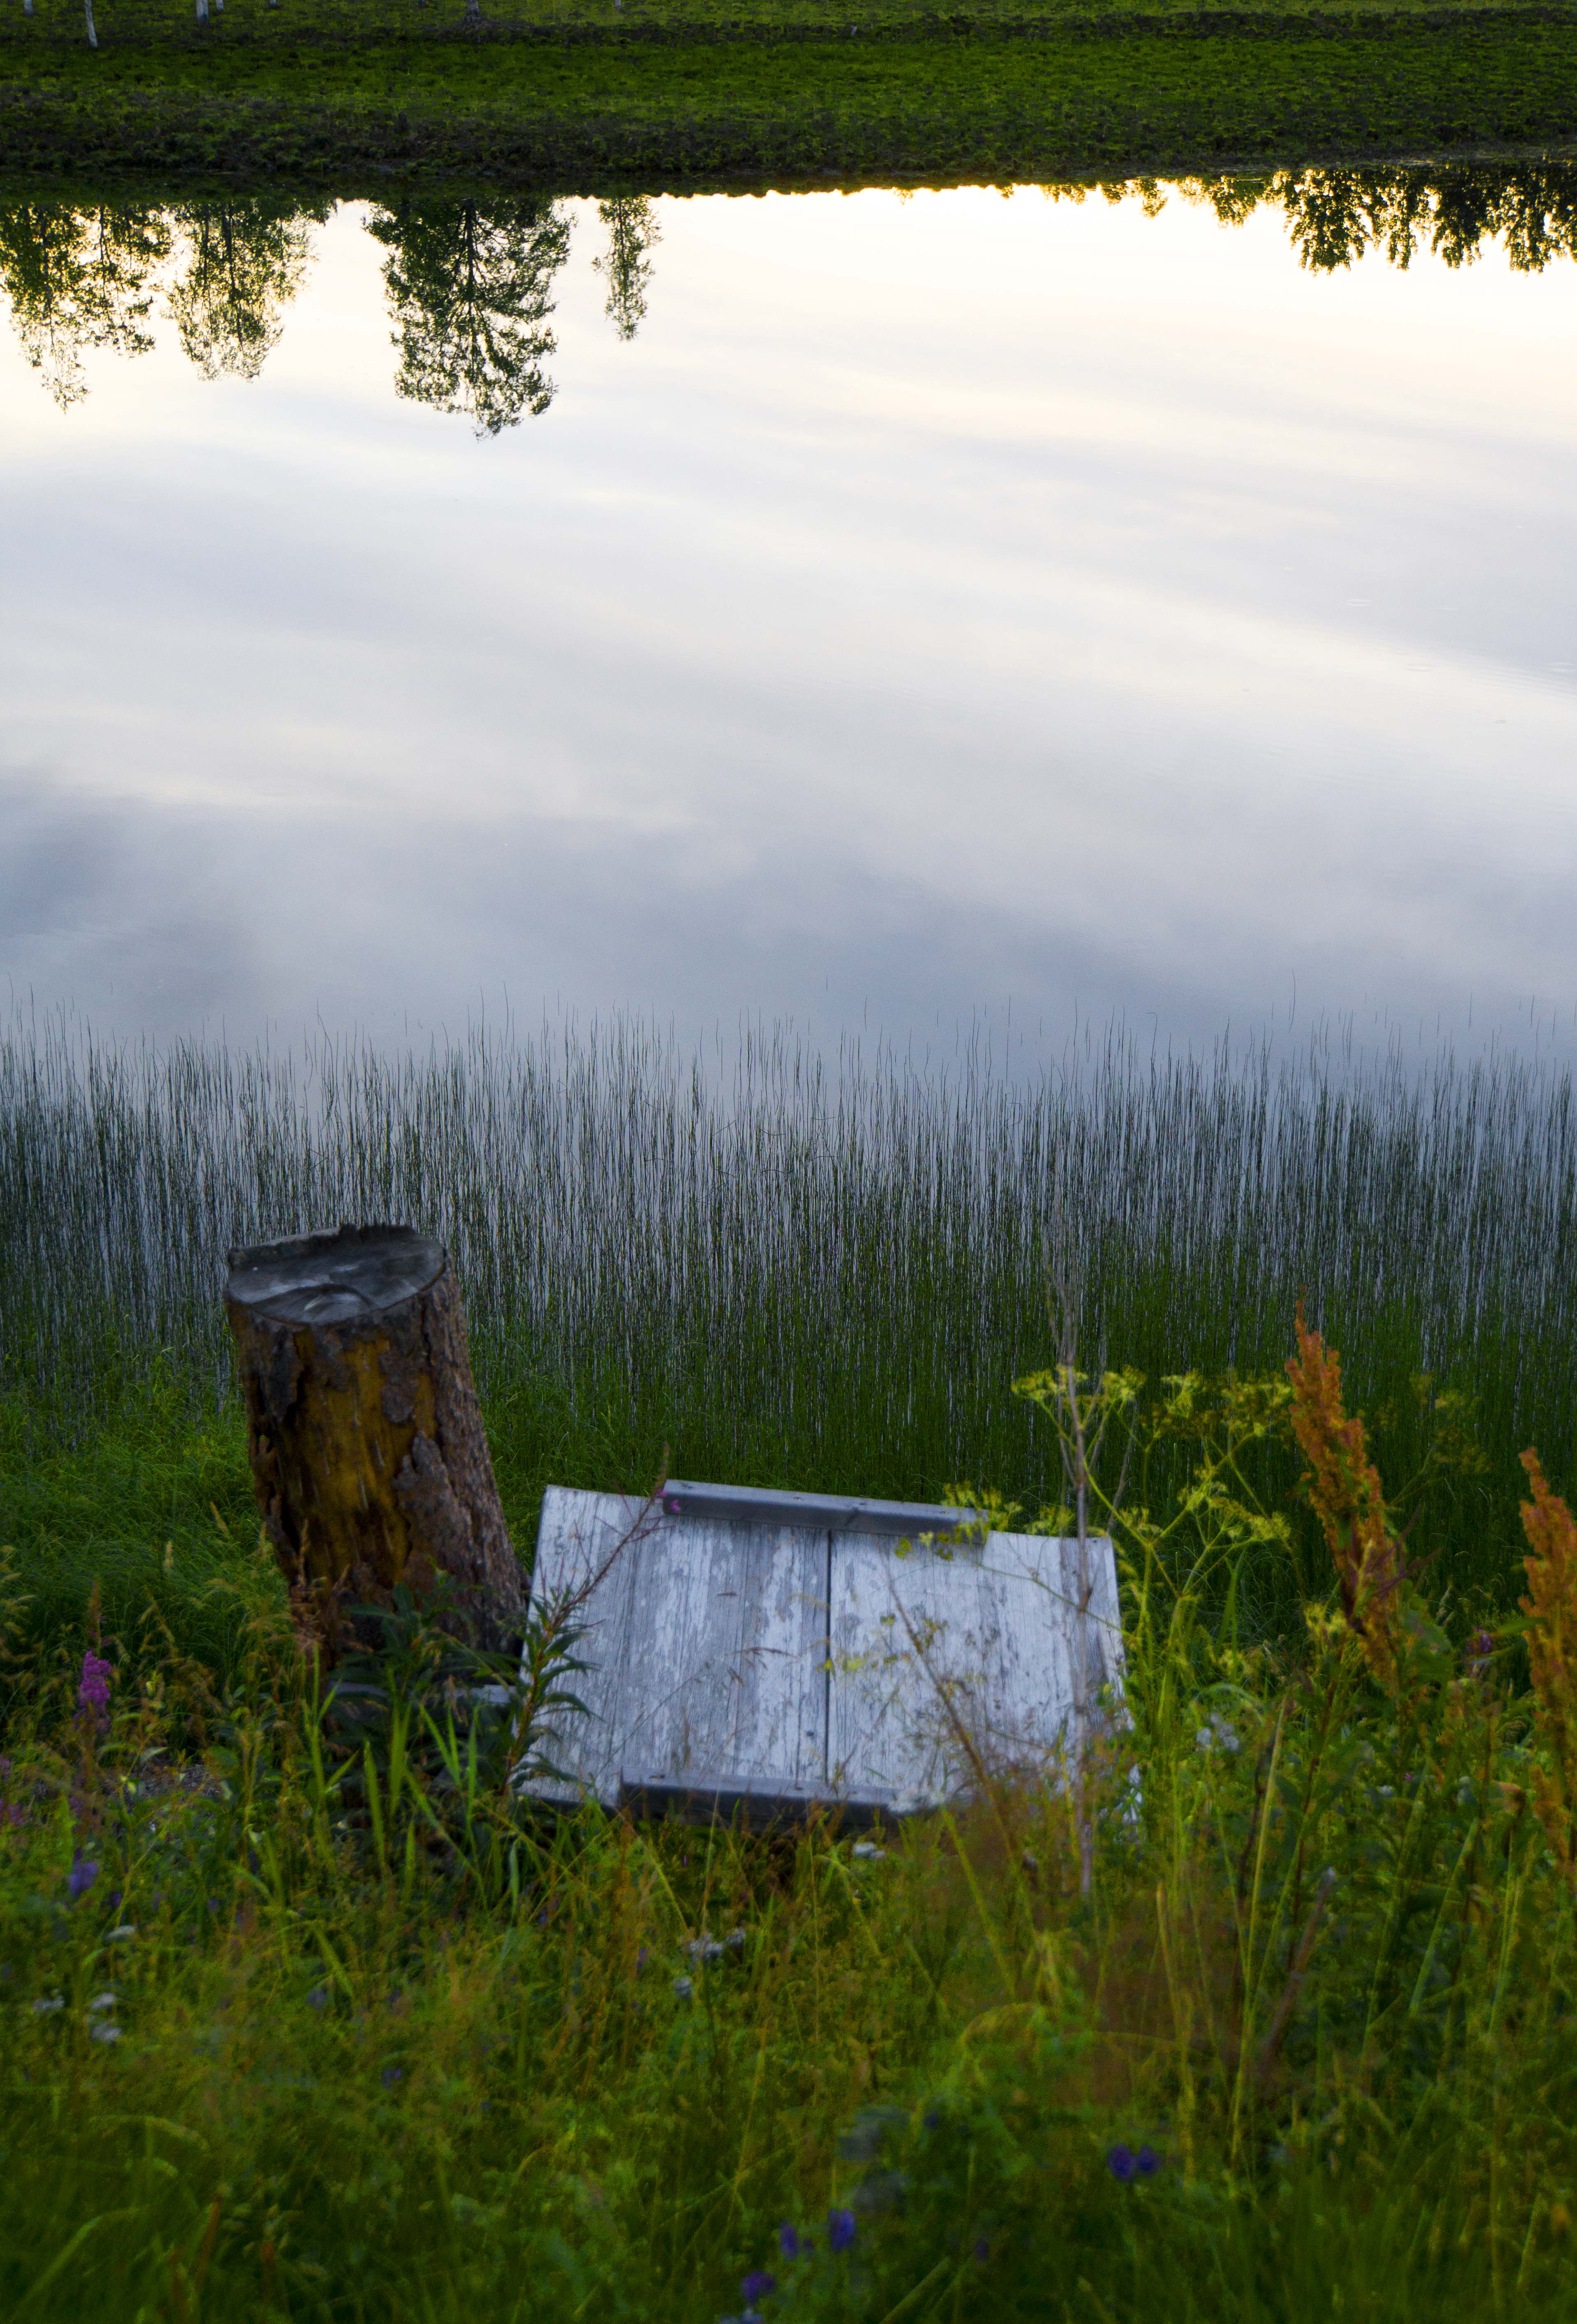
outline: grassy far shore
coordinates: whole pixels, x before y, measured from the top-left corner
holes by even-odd
[[[530,183],[623,180],[652,189],[742,179],[789,183],[865,176],[1006,180],[1434,152],[1533,152],[1564,148],[1577,116],[1577,11],[1547,7],[1292,6],[1196,11],[1155,5],[991,7],[946,15],[898,0],[853,16],[825,0],[629,0],[629,6],[502,5],[470,23],[463,8],[390,5],[349,12],[236,0],[201,27],[188,11],[99,0],[92,50],[75,0],[38,0],[32,18],[11,10],[0,30],[0,163],[9,174],[154,171],[306,178],[333,169],[500,171]]]

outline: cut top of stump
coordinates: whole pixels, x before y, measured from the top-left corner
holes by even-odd
[[[287,1324],[331,1325],[371,1319],[390,1313],[428,1288],[444,1270],[447,1258],[441,1242],[406,1225],[376,1224],[361,1227],[346,1224],[273,1243],[230,1250],[226,1298],[232,1305]]]
[[[550,1487],[544,1501],[530,1598],[536,1618],[567,1607],[574,1662],[524,1792],[555,1806],[594,1798],[607,1807],[761,1824],[826,1809],[854,1825],[929,1808],[994,1777],[1058,1781],[1070,1756],[1120,1716],[1122,1634],[1111,1541],[954,1530],[973,1511],[672,1482],[654,1502]]]

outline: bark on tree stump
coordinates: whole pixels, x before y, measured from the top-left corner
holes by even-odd
[[[290,1585],[299,1623],[315,1631],[327,1660],[334,1659],[346,1604],[389,1605],[401,1582],[420,1598],[431,1592],[440,1573],[452,1577],[455,1606],[473,1643],[496,1651],[515,1647],[525,1628],[527,1592],[502,1511],[471,1370],[461,1300],[442,1244],[406,1226],[348,1226],[231,1253],[226,1298],[249,1421],[249,1455],[264,1526]]]

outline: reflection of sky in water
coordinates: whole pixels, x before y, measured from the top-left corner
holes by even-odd
[[[170,342],[137,363],[90,357],[91,397],[62,418],[1,332],[0,975],[124,1028],[356,1020],[380,1032],[490,1007],[632,1005],[692,1028],[751,1013],[906,1032],[987,1016],[1060,1035],[1075,1008],[1199,1036],[1298,1009],[1481,1028],[1577,1002],[1577,703],[1571,546],[1577,512],[1577,267],[1517,278],[1493,250],[1471,268],[1301,272],[1274,216],[1230,232],[1174,198],[1163,214],[972,193],[665,202],[648,320],[630,346],[605,321],[595,208],[584,205],[559,289],[552,410],[494,439],[395,399],[376,245],[342,212],[257,383],[205,383]]]

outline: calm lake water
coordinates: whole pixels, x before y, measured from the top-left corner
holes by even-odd
[[[316,222],[153,221],[111,314],[38,305],[14,217],[0,246],[23,329],[0,328],[0,991],[131,1031],[364,1026],[382,1038],[488,1013],[633,1009],[691,1031],[757,1015],[938,1042],[980,1022],[1038,1049],[1111,1013],[1183,1038],[1351,1013],[1361,1026],[1570,1041],[1577,985],[1577,265],[1517,272],[1499,245],[1454,268],[1431,251],[1311,269],[1275,205],[1237,225],[1167,189],[1163,205],[975,191],[673,200],[606,215],[590,201],[460,223],[344,208]],[[465,296],[481,269],[494,311]]]

